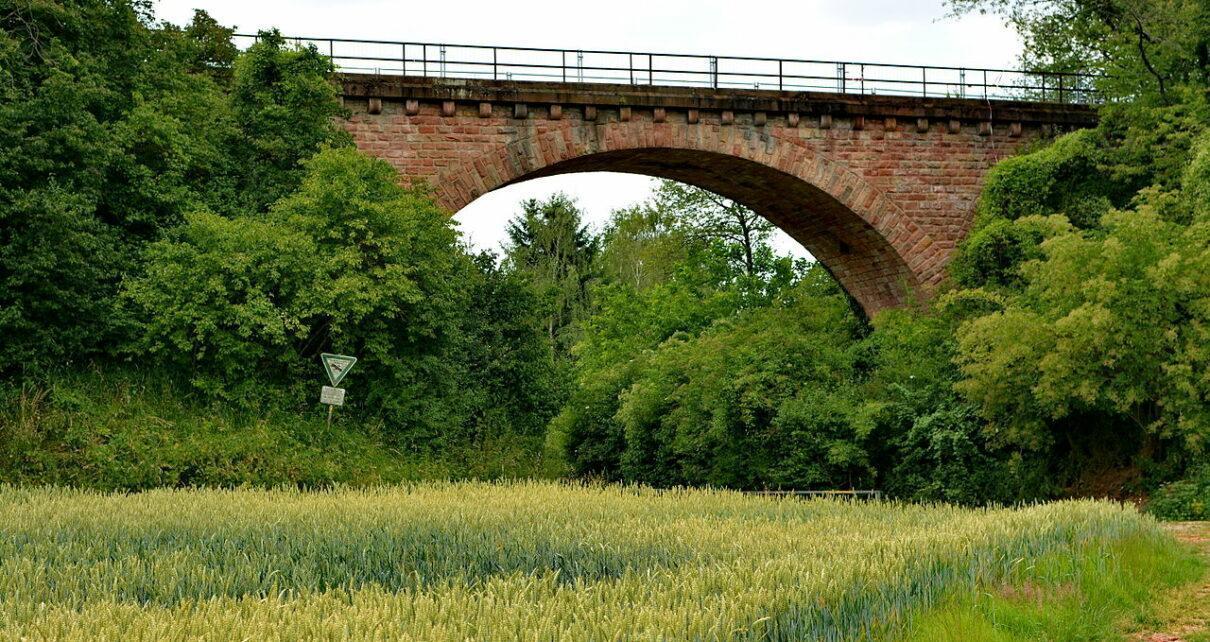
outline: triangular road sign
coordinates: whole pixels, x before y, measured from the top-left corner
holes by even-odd
[[[324,368],[330,379],[332,386],[337,386],[357,361],[357,357],[326,353],[321,353],[321,358]]]

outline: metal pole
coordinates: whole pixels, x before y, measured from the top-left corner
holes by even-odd
[[[633,57],[632,53],[628,55],[628,67],[630,78],[630,84],[634,86],[634,76]]]
[[[498,71],[497,62],[498,58],[497,53],[497,48],[493,47],[492,49],[493,59],[492,64],[493,76],[493,80],[498,80]]]
[[[567,72],[566,55],[566,50],[561,51],[561,62],[562,80],[565,84],[567,81],[567,77],[566,70]]]
[[[653,56],[650,54],[648,54],[649,70],[648,68],[649,74],[649,85],[653,85],[653,77],[652,73],[653,69]]]
[[[863,96],[864,94],[865,75],[864,64],[860,64],[860,91]]]
[[[841,81],[841,94],[846,93],[847,76],[846,63],[840,63]]]
[[[783,90],[783,61],[779,59],[778,62],[778,85],[779,91]]]
[[[422,46],[422,54],[423,76],[427,78],[427,43]]]
[[[1062,103],[1064,102],[1063,87],[1063,76],[1059,74],[1058,98],[1059,102]]]
[[[407,63],[406,48],[406,43],[401,43],[401,73],[403,76],[407,76],[406,61]]]
[[[988,90],[987,71],[983,69],[983,96],[986,101],[988,94]]]
[[[926,66],[921,68],[922,74],[922,96],[927,96],[927,70]]]

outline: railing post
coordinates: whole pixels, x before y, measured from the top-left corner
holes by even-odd
[[[783,62],[780,58],[778,61],[778,87],[779,91],[783,91]]]
[[[407,70],[406,66],[407,60],[407,56],[406,43],[401,43],[401,76],[407,76]]]
[[[846,93],[847,81],[847,67],[846,63],[840,63],[841,87],[841,94]]]
[[[630,84],[634,86],[634,75],[633,56],[633,52],[628,55],[628,68],[630,80]]]
[[[1063,103],[1064,99],[1063,90],[1064,90],[1063,83],[1063,75],[1061,74],[1059,75],[1058,94],[1058,99],[1059,103]]]
[[[422,46],[422,76],[427,78],[427,43]]]
[[[927,97],[927,67],[921,67],[922,75],[922,96]]]
[[[567,72],[566,55],[566,49],[561,52],[561,62],[562,82],[567,83],[567,77],[566,70]]]
[[[711,76],[711,85],[716,90],[719,86],[719,81],[718,56],[711,56],[710,60],[711,70],[710,74]]]
[[[959,96],[964,99],[966,95],[966,91],[965,69],[960,67],[959,74]]]
[[[498,49],[494,46],[492,49],[493,60],[492,63],[493,76],[493,80],[498,80]]]
[[[983,79],[983,96],[985,100],[988,98],[988,88],[987,73],[986,69],[982,71]]]
[[[334,61],[334,41],[333,39],[329,39],[329,58]],[[335,64],[333,61],[333,65],[335,66]]]
[[[865,79],[866,73],[865,75],[864,62],[860,67],[859,74],[860,72],[860,91],[863,96],[865,92],[864,89]]]
[[[648,53],[648,59],[649,85],[654,85],[653,78],[653,55]]]

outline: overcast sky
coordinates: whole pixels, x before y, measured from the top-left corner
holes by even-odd
[[[275,26],[287,35],[584,49],[601,49],[1002,68],[1015,66],[1021,42],[997,17],[976,15],[949,19],[941,0],[779,0],[759,2],[731,0],[627,0],[554,2],[529,0],[161,0],[157,2],[157,17],[179,24],[189,20],[195,7],[205,9],[218,21],[247,33]],[[599,224],[614,210],[645,199],[653,181],[647,177],[610,173],[560,175],[521,183],[484,195],[456,215],[463,232],[475,247],[498,250],[506,220],[516,213],[520,200],[563,191],[576,198],[592,223]],[[777,246],[803,254],[801,247],[783,235]]]

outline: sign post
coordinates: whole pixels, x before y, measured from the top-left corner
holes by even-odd
[[[336,387],[348,373],[357,361],[357,357],[327,353],[322,353],[320,357],[325,371],[329,378],[332,386],[322,386],[320,398],[321,403],[329,405],[327,426],[329,430],[335,406],[343,405],[345,396],[345,389]]]

